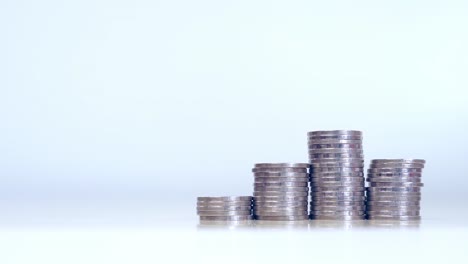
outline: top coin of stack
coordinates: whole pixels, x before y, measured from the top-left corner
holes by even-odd
[[[421,180],[422,170],[425,165],[425,160],[419,159],[373,159],[371,163],[368,173],[367,181],[369,182],[369,187],[367,187],[367,218],[373,220],[420,220],[420,210],[421,188],[423,184]]]
[[[309,164],[305,163],[259,163],[252,169],[254,176],[254,217],[258,220],[286,221],[301,220],[308,220],[308,194],[309,190],[308,185],[309,177],[308,170]]]
[[[200,221],[231,221],[252,220],[252,196],[225,196],[223,197],[197,197],[197,213],[200,217]]]
[[[327,220],[360,220],[365,218],[365,211],[364,178],[362,140],[362,132],[351,130],[335,130],[331,131],[313,131],[308,133],[308,144],[309,158],[311,165],[311,195],[312,197],[310,219]]]

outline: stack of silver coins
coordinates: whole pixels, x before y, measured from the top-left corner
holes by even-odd
[[[258,220],[285,221],[308,220],[308,196],[309,190],[308,186],[309,176],[308,170],[309,164],[305,163],[259,163],[252,169],[254,176],[254,217]]]
[[[411,220],[420,220],[420,211],[421,189],[423,186],[421,179],[423,169],[425,164],[425,160],[419,159],[376,159],[371,161],[370,167],[368,171],[367,180],[370,184],[367,188],[367,218],[373,220],[398,220],[402,221]]]
[[[362,132],[351,130],[334,130],[332,131],[313,131],[308,133],[308,146],[311,174],[311,204],[310,218],[318,220],[361,220],[365,218],[365,198],[364,165],[362,143]]]
[[[201,221],[233,221],[252,220],[252,200],[253,200],[251,196],[227,196],[223,197],[197,197],[197,213],[199,216]]]

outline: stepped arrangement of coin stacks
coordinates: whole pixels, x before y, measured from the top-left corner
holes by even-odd
[[[282,221],[308,220],[308,196],[309,190],[308,186],[309,176],[308,170],[309,164],[305,163],[259,163],[252,169],[254,176],[254,218],[257,220]]]
[[[358,220],[365,219],[365,198],[364,165],[362,143],[362,132],[351,130],[334,130],[332,131],[313,131],[308,133],[308,146],[311,176],[311,204],[310,218],[318,220]]]
[[[425,164],[425,160],[419,159],[373,159],[368,170],[367,179],[369,183],[369,187],[367,187],[367,218],[371,220],[420,220],[420,211],[421,189],[423,186],[421,179],[423,169]]]
[[[227,196],[223,197],[197,197],[197,213],[199,216],[201,221],[233,221],[252,220],[252,202],[253,200],[251,196]]]

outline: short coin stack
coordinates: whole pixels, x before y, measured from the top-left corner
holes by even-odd
[[[199,216],[201,221],[233,221],[252,220],[252,196],[226,196],[224,197],[197,197],[197,213]]]
[[[308,196],[309,190],[308,186],[309,176],[308,170],[309,164],[305,163],[257,163],[252,170],[255,178],[254,189],[254,217],[258,220],[285,221],[308,220]]]
[[[362,145],[362,132],[351,130],[335,130],[331,131],[313,131],[308,133],[308,146],[311,174],[311,197],[312,195],[310,218],[320,220],[361,220],[365,218],[364,171],[364,165]]]
[[[421,189],[423,183],[421,182],[422,170],[425,164],[425,160],[419,159],[374,159],[371,163],[368,173],[367,181],[369,182],[369,187],[367,187],[367,218],[373,220],[420,220],[420,211]]]

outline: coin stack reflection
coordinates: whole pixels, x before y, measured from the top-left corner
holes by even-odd
[[[423,169],[425,164],[425,160],[419,159],[376,159],[371,161],[370,167],[368,171],[367,180],[370,184],[367,188],[367,218],[373,220],[420,220],[420,211],[421,189],[423,186],[421,179]]]
[[[308,168],[309,164],[305,163],[259,163],[252,169],[254,176],[254,217],[258,220],[285,221],[304,220],[308,220],[308,196],[309,190],[308,185],[309,177]]]
[[[311,166],[311,207],[310,218],[318,220],[360,220],[365,218],[364,165],[362,145],[362,132],[350,130],[334,130],[332,131],[313,131],[308,133],[308,144],[309,158]]]
[[[199,216],[201,221],[233,221],[252,220],[252,196],[226,196],[224,197],[197,197],[197,213]]]

